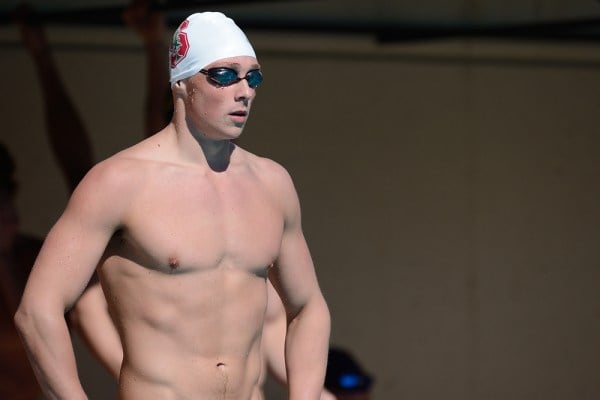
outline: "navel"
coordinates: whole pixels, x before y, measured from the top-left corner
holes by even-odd
[[[218,362],[216,365],[217,368],[220,372],[219,376],[220,375],[222,379],[222,399],[224,399],[229,398],[228,394],[229,390],[229,375],[226,370],[226,364],[222,362]]]

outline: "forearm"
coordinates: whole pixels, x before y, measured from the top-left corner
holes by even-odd
[[[283,385],[287,385],[287,379],[285,361],[285,341],[287,326],[286,314],[278,294],[269,283],[268,303],[262,337],[262,351],[264,355],[269,372],[277,381]]]
[[[263,342],[263,346],[265,354],[267,366],[270,374],[277,382],[283,385],[287,384],[287,380],[284,351],[285,345],[284,343],[285,339],[285,320],[284,322],[284,331],[282,334],[282,339],[269,337],[264,337]]]
[[[87,289],[70,312],[68,316],[71,323],[91,351],[99,361],[114,378],[118,381],[123,356],[122,345],[114,324],[108,312],[101,288],[97,285],[93,285]]]
[[[167,27],[164,14],[155,8],[152,1],[144,0],[134,0],[126,9],[123,14],[124,22],[131,28],[138,33],[143,43],[146,61],[146,81],[145,116],[144,120],[146,136],[150,136],[160,130],[166,125],[165,112],[166,95],[170,95],[168,63],[164,60],[168,50]]]
[[[326,368],[330,328],[330,315],[324,299],[320,295],[304,306],[300,312],[289,322],[286,338],[286,363],[288,379],[289,400],[319,400],[323,387]]]
[[[49,46],[46,41],[45,37],[41,31],[34,30],[38,36],[39,45],[33,47],[31,51],[44,100],[44,111],[47,134],[55,156],[67,181],[70,191],[74,190],[78,183],[93,164],[92,146],[85,126],[74,104],[67,91],[62,78],[59,73]]]
[[[42,312],[31,313],[20,308],[15,315],[15,324],[20,334],[29,358],[30,362],[46,398],[50,400],[88,400],[78,377],[75,357],[66,322],[60,315],[56,318],[52,318],[50,313]]]

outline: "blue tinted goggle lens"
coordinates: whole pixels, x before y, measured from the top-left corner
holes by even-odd
[[[249,71],[243,78],[238,77],[238,72],[234,69],[223,67],[213,68],[206,70],[202,69],[199,72],[205,75],[216,84],[220,86],[230,86],[244,79],[248,81],[248,86],[254,89],[262,83],[263,79],[261,71],[257,69]]]

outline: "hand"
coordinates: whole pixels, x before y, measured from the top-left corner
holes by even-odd
[[[139,34],[146,42],[150,42],[164,39],[165,27],[164,14],[161,12],[152,8],[152,1],[148,0],[133,0],[127,8],[123,12],[122,17],[124,21],[128,26]]]
[[[42,24],[34,10],[28,5],[21,5],[14,10],[14,17],[19,29],[23,43],[33,55],[48,51],[48,43],[42,27]]]

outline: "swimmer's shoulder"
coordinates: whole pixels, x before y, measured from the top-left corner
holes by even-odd
[[[170,159],[170,154],[172,147],[169,135],[160,132],[120,151],[96,164],[91,170],[92,176],[102,182],[110,182],[130,184],[147,174],[151,174],[153,169],[160,168],[160,164],[166,162]]]
[[[294,201],[296,197],[296,192],[292,177],[286,168],[281,164],[275,160],[257,155],[252,153],[246,152],[247,163],[253,173],[275,197],[286,202],[290,200]]]
[[[117,207],[121,201],[124,206],[140,193],[144,185],[160,168],[157,158],[150,149],[152,145],[146,139],[107,158],[95,164],[88,172],[76,188],[71,197],[71,201],[88,202],[92,204],[102,202]]]
[[[252,153],[240,148],[245,161],[249,169],[261,179],[274,184],[284,184],[286,185],[291,183],[291,176],[285,167],[276,161],[272,159]]]

